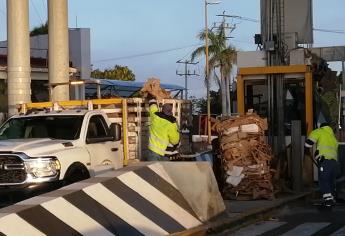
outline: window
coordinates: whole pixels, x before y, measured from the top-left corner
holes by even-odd
[[[101,115],[96,115],[91,117],[89,122],[87,134],[87,138],[106,137],[110,136],[109,135],[109,133],[108,128],[104,119]]]
[[[7,121],[0,129],[0,140],[15,139],[42,138],[46,138],[68,140],[75,140],[79,138],[83,117],[78,115],[70,116],[57,115],[55,116],[43,116],[23,117],[13,118]]]

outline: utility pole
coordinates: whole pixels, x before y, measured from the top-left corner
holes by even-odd
[[[187,60],[183,61],[182,60],[178,60],[176,63],[180,64],[184,64],[184,73],[178,73],[180,72],[176,71],[176,74],[180,76],[185,76],[185,100],[189,99],[188,98],[188,76],[199,76],[199,74],[196,74],[195,69],[192,74],[188,69],[188,65],[195,65],[199,63],[200,62],[192,62]]]

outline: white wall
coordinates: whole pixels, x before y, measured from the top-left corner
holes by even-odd
[[[69,28],[69,56],[74,68],[76,68],[80,74],[80,78],[85,79],[90,79],[91,67],[90,42],[90,28]],[[48,35],[39,35],[30,38],[31,57],[42,58],[48,58]],[[0,54],[7,54],[7,41],[0,41]]]

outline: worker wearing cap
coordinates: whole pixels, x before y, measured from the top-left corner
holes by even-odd
[[[179,142],[180,137],[177,124],[176,119],[172,114],[172,104],[164,104],[160,113],[156,100],[152,99],[149,102],[150,126],[150,133],[148,151],[146,158],[149,161],[169,161],[169,158],[164,156],[166,148],[170,144],[176,146]]]
[[[305,147],[309,149],[316,143],[316,150],[314,155],[318,169],[319,183],[320,190],[323,195],[323,201],[326,206],[332,206],[335,202],[334,196],[335,192],[335,182],[338,168],[337,164],[338,142],[332,129],[328,123],[323,123],[319,128],[312,131],[309,135],[305,143]]]

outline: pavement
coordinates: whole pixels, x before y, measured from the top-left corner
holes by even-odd
[[[296,193],[284,194],[280,195],[273,200],[253,200],[249,201],[229,200],[223,200],[226,206],[226,210],[203,225],[193,229],[177,234],[175,234],[179,236],[204,235],[216,235],[221,232],[231,228],[235,228],[241,225],[245,225],[249,223],[263,218],[268,215],[275,210],[280,208],[286,205],[296,203],[296,202],[306,200],[312,197],[313,192],[305,192],[301,193]]]

